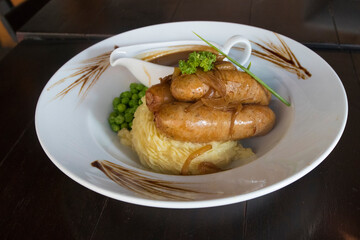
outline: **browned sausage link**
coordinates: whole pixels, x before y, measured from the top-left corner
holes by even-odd
[[[172,81],[170,89],[172,94],[176,99],[180,101],[184,101],[188,102],[195,101],[203,97],[210,88],[209,86],[205,84],[194,74],[189,74],[191,75],[181,75],[177,77],[175,77]]]
[[[226,93],[226,97],[229,102],[241,103],[248,104],[254,103],[255,104],[268,105],[270,101],[271,97],[271,93],[249,75],[246,73],[235,70],[220,70],[222,71],[217,71],[215,75],[221,77],[225,81]],[[174,98],[180,101],[195,101],[204,96],[209,89],[209,86],[202,82],[196,74],[192,74],[190,75],[182,75],[173,79],[171,86],[171,92]],[[214,73],[207,72],[206,74],[212,74]]]
[[[201,143],[205,143],[213,141],[220,141],[237,140],[259,135],[265,134],[272,129],[275,121],[275,115],[269,107],[260,105],[244,105],[242,109],[237,113],[233,122],[233,126],[231,126],[232,116],[232,111],[224,111],[212,109],[206,106],[201,106],[189,112],[185,112],[185,109],[192,103],[178,102],[173,102],[162,105],[159,111],[155,113],[155,122],[158,129],[167,136],[176,140],[183,141]],[[232,127],[231,135],[230,132],[230,128]]]
[[[169,103],[173,101],[174,101],[174,99],[170,91],[170,86],[169,82],[165,82],[158,84],[154,85],[147,90],[146,93],[146,103],[150,111],[154,112],[158,111],[161,105],[165,103]]]

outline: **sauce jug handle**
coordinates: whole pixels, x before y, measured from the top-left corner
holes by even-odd
[[[243,53],[240,57],[240,59],[234,59],[239,63],[244,66],[249,60],[251,56],[251,53],[252,49],[251,44],[249,40],[240,35],[235,35],[228,39],[224,45],[223,45],[221,50],[228,55],[232,47],[233,47],[236,45],[238,45],[244,49],[244,55]]]

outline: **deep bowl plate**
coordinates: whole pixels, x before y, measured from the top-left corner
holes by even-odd
[[[318,55],[298,42],[270,31],[244,25],[219,22],[180,22],[150,26],[134,30],[117,35],[92,46],[75,56],[59,69],[49,81],[42,92],[37,105],[35,122],[37,134],[43,149],[56,166],[71,178],[89,189],[115,199],[141,205],[172,208],[197,208],[223,205],[248,200],[277,190],[295,181],[309,172],[325,159],[339,141],[346,123],[348,106],[345,91],[340,79],[331,67]],[[110,129],[107,122],[107,117],[111,111],[111,100],[136,80],[124,67],[109,67],[109,56],[114,47],[153,42],[185,40],[198,40],[192,31],[196,32],[208,40],[221,44],[232,35],[242,35],[251,41],[253,49],[251,70],[265,81],[281,95],[291,102],[291,107],[286,106],[273,96],[270,106],[277,114],[277,122],[274,128],[268,135],[243,141],[243,145],[253,148],[257,156],[247,163],[235,161],[230,165],[228,170],[214,174],[195,176],[177,176],[155,173],[141,166],[136,154],[130,149],[120,144],[117,136]],[[95,160],[102,171],[91,165]]]

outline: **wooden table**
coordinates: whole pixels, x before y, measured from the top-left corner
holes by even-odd
[[[256,199],[232,205],[205,209],[183,210],[162,209],[138,206],[110,199],[87,189],[73,181],[56,168],[43,151],[37,139],[34,127],[34,113],[37,100],[43,87],[55,71],[70,58],[82,50],[92,45],[95,41],[83,40],[40,41],[24,40],[0,64],[0,89],[2,116],[1,120],[0,203],[0,239],[181,239],[279,239],[351,239],[360,238],[360,179],[359,175],[360,103],[359,87],[360,71],[360,53],[346,50],[314,50],[334,68],[342,80],[347,92],[349,101],[349,117],[346,129],[339,143],[332,153],[314,170],[296,182],[278,191]]]
[[[208,6],[196,17],[185,9],[206,5],[206,0],[196,3],[185,1],[171,2],[159,0],[151,5],[156,6],[154,10],[146,10],[151,4],[146,1],[137,1],[144,5],[136,12],[126,7],[131,5],[131,0],[121,2],[105,0],[106,4],[98,6],[95,0],[86,1],[90,4],[102,9],[96,16],[89,14],[90,23],[84,21],[86,14],[85,7],[91,14],[94,8],[86,5],[71,9],[68,15],[77,14],[80,22],[72,19],[74,25],[64,22],[66,11],[61,14],[62,8],[52,13],[57,17],[52,19],[46,9],[58,7],[61,2],[73,7],[78,1],[62,0],[53,0],[30,22],[22,28],[23,32],[17,33],[28,36],[0,62],[0,98],[2,113],[0,123],[0,239],[201,239],[360,239],[360,155],[359,151],[360,127],[360,51],[346,49],[348,45],[344,45],[338,32],[329,28],[321,34],[305,36],[293,32],[288,35],[302,42],[315,43],[313,50],[326,60],[334,69],[342,80],[347,93],[349,104],[349,117],[345,131],[338,144],[329,156],[316,168],[301,179],[282,189],[267,195],[249,201],[220,207],[182,210],[164,209],[139,206],[107,198],[83,187],[66,176],[49,160],[38,142],[34,125],[35,106],[42,89],[56,70],[72,57],[98,41],[88,37],[92,34],[102,34],[100,38],[140,26],[169,21],[203,19],[250,22],[255,25],[268,24],[266,27],[273,29],[287,28],[276,24],[277,18],[268,18],[269,22],[264,21],[260,24],[256,20],[258,6],[266,1],[247,1],[240,7],[233,1],[226,9],[236,8],[237,14],[225,14],[228,10],[220,10],[219,15],[212,17],[205,12],[214,7]],[[40,19],[64,28],[53,27],[54,31],[45,36],[46,24],[39,24]],[[118,12],[110,10],[119,5],[128,10]],[[38,31],[24,31],[31,27],[38,27]],[[242,7],[254,9],[250,15]],[[73,34],[65,39],[53,39],[59,37]],[[264,9],[264,14],[272,11]],[[73,31],[69,31],[69,26],[73,26]],[[335,45],[341,49],[331,49]],[[42,40],[30,40],[35,37]]]
[[[155,24],[178,21],[210,20],[240,23],[260,27],[280,33],[310,46],[339,48],[350,47],[359,47],[360,43],[360,2],[356,0],[304,0],[300,1],[292,0],[228,0],[224,1],[208,0],[193,1],[189,0],[156,0],[152,1],[144,0],[137,0],[135,5],[133,0],[52,0],[43,7],[34,17],[17,32],[18,38],[73,38],[102,39],[132,29]]]

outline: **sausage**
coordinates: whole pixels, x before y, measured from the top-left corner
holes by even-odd
[[[170,89],[171,92],[174,97],[175,98],[180,101],[185,101],[190,102],[195,101],[201,98],[202,97],[209,91],[210,87],[199,80],[198,76],[194,74],[191,74],[187,75],[181,75],[177,77],[174,78],[171,84]]]
[[[256,105],[244,105],[242,109],[233,116],[234,112],[212,109],[206,106],[202,106],[187,112],[184,110],[189,107],[192,103],[178,102],[172,102],[161,106],[158,112],[154,114],[155,123],[160,132],[169,137],[176,140],[190,142],[201,143],[205,143],[213,141],[222,141],[237,140],[265,134],[271,130],[275,122],[275,114],[268,106]]]
[[[219,70],[217,71],[210,71],[202,74],[201,77],[208,75],[217,77],[219,82],[223,81],[225,85],[225,97],[231,102],[237,103],[252,104],[268,105],[271,98],[271,93],[249,75],[246,73],[235,70]],[[205,95],[211,87],[203,82],[199,76],[199,73],[187,75],[186,74],[173,78],[170,89],[175,99],[187,102],[196,101]]]
[[[145,96],[146,98],[146,104],[150,111],[154,112],[158,111],[161,105],[165,103],[169,103],[173,101],[174,101],[174,99],[170,91],[170,86],[169,82],[165,81],[165,82],[151,86],[146,92]]]

